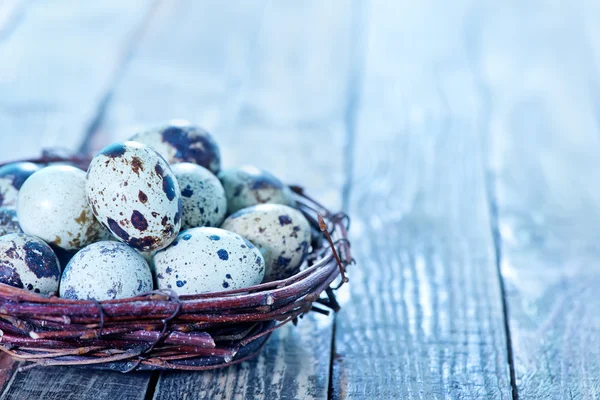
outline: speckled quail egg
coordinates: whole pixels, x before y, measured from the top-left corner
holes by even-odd
[[[183,202],[182,225],[182,229],[186,229],[194,227],[211,226],[213,227],[218,226],[222,223],[226,215],[227,209],[227,201],[223,187],[221,183],[217,177],[204,167],[190,163],[178,163],[171,166],[172,170],[176,177],[180,188]]]
[[[217,228],[203,227],[182,231],[170,247],[156,253],[154,258],[158,288],[163,289],[171,289],[180,294],[193,294],[229,290],[247,287],[261,283],[264,275],[264,260],[262,255],[252,243],[240,235]]]
[[[200,165],[208,169],[214,173],[219,173],[221,162],[220,149],[209,132],[184,120],[174,120],[165,125],[136,134],[129,140],[146,144],[158,152],[171,164],[183,162],[189,162]]]
[[[243,166],[243,167],[224,170],[218,175],[226,192],[228,208],[230,214],[244,208],[259,204],[276,204],[293,205],[294,202],[291,190],[273,175],[266,171],[253,166]]]
[[[46,295],[55,293],[59,289],[60,269],[58,259],[48,244],[34,236],[16,233],[18,234],[10,234],[0,237],[0,282],[13,286]]]
[[[22,229],[25,233],[37,236],[49,243],[67,250],[79,249],[99,239],[103,230],[102,226],[96,221],[88,204],[85,191],[85,172],[72,166],[50,166],[37,171],[26,180],[19,192],[17,211],[18,219]]]
[[[149,147],[136,142],[127,142],[123,143],[115,143],[106,147],[92,160],[87,173],[87,197],[95,216],[120,240],[141,251],[157,250],[168,246],[175,238],[180,229],[182,208],[182,202],[178,183],[166,161],[156,152]]]
[[[153,286],[152,275],[148,264],[140,254],[124,243],[112,241],[105,241],[92,244],[79,251],[70,261],[63,272],[60,287],[60,297],[74,299],[103,300],[129,298],[152,290]]]
[[[29,162],[16,162],[0,167],[0,207],[16,207],[18,196],[18,192],[23,184],[32,174],[40,169],[39,165]]]
[[[10,208],[0,207],[0,236],[1,236],[13,233],[22,233],[22,230],[18,221],[16,209]]]
[[[299,210],[283,205],[265,204],[243,209],[231,215],[224,222],[221,228],[240,234],[256,245],[264,256],[266,264],[265,281],[279,280],[292,276],[297,272],[307,253],[311,237],[311,231],[309,223]]]

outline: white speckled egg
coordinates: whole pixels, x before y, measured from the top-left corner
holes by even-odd
[[[172,170],[176,177],[180,187],[183,204],[182,223],[182,229],[186,229],[194,227],[211,226],[219,226],[223,221],[226,215],[227,209],[227,201],[223,187],[221,183],[217,177],[204,167],[190,163],[178,163],[171,166]]]
[[[7,234],[16,233],[22,233],[22,230],[18,221],[16,209],[10,208],[0,207],[0,237]]]
[[[243,167],[224,170],[218,175],[222,183],[226,193],[228,209],[230,214],[244,208],[259,204],[275,204],[294,205],[293,197],[290,189],[274,176],[268,172],[253,166],[243,166]]]
[[[60,297],[74,299],[103,300],[129,298],[153,290],[152,275],[148,264],[140,254],[125,244],[112,241],[105,241],[92,244],[79,251],[67,265],[62,275],[60,286]]]
[[[156,152],[145,145],[135,142],[113,143],[104,149],[91,161],[87,175],[87,196],[95,216],[120,240],[141,251],[157,250],[168,246],[175,238],[180,229],[181,222],[182,202],[177,181],[166,161]]]
[[[266,204],[243,209],[231,215],[224,221],[222,228],[239,234],[245,237],[257,246],[263,254],[266,264],[265,281],[279,280],[292,276],[297,272],[307,253],[311,237],[311,231],[309,223],[300,211],[284,205]]]
[[[178,237],[170,247],[156,253],[154,258],[158,288],[163,289],[171,289],[180,294],[194,294],[208,292],[216,292],[247,287],[261,283],[264,275],[264,260],[262,255],[252,243],[240,235],[217,228],[202,227],[186,230],[180,233]]]
[[[55,293],[59,289],[60,268],[58,260],[49,245],[36,237],[24,234],[11,234],[0,237],[0,282],[13,286],[46,295]]]
[[[32,174],[40,169],[39,165],[29,162],[16,162],[0,167],[0,207],[16,207],[18,196],[18,192],[23,184]]]
[[[69,166],[50,166],[37,171],[26,180],[19,192],[17,211],[18,219],[22,229],[25,233],[37,236],[47,242],[68,250],[79,249],[99,239],[102,230],[101,225],[96,221],[88,204],[85,192],[85,171]]]
[[[211,135],[207,131],[184,120],[174,120],[164,125],[147,131],[141,132],[133,136],[130,140],[142,143],[149,146],[158,152],[171,164],[184,162],[188,162],[200,165],[208,169],[214,173],[219,173],[221,161],[220,151],[218,146]]]

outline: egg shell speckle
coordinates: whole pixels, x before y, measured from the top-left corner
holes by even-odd
[[[200,165],[208,169],[214,173],[218,173],[221,165],[221,157],[219,148],[210,133],[200,127],[195,126],[184,120],[174,120],[165,125],[136,134],[130,140],[142,143],[149,146],[158,152],[171,164],[184,162],[188,162]]]
[[[182,229],[205,226],[212,227],[219,226],[223,221],[227,212],[227,201],[224,189],[217,177],[204,167],[190,163],[179,163],[171,166],[172,170],[178,181],[183,202]]]
[[[308,221],[298,210],[283,205],[265,204],[243,209],[231,215],[224,221],[222,228],[239,234],[245,237],[257,246],[263,254],[266,264],[265,281],[269,281],[287,278],[298,272],[301,264],[306,256],[311,238],[311,230]]]
[[[39,165],[29,162],[15,162],[0,167],[0,207],[16,207],[18,198],[18,193],[23,184],[32,174],[40,169]]]
[[[178,183],[168,164],[157,152],[142,144],[135,142],[127,142],[110,144],[92,160],[87,173],[87,196],[95,217],[120,240],[141,251],[157,250],[168,246],[175,238],[180,229],[182,209],[182,202]]]
[[[0,237],[0,282],[16,287],[26,289],[33,292],[48,295],[57,292],[61,273],[58,259],[48,244],[33,236],[22,234],[11,234]]]
[[[16,233],[22,233],[22,230],[18,221],[17,213],[15,209],[11,208],[0,207],[0,237],[7,234]]]
[[[153,286],[152,276],[149,266],[142,256],[133,249],[120,242],[106,241],[92,244],[79,251],[71,260],[63,272],[60,287],[60,297],[74,299],[103,300],[129,298],[152,290]]]
[[[259,204],[273,204],[294,205],[293,197],[290,189],[274,176],[268,172],[253,166],[243,166],[243,167],[224,170],[219,174],[219,178],[226,192],[228,211],[230,214],[244,208]]]
[[[154,257],[156,272],[157,284],[160,289],[171,289],[180,294],[194,294],[208,292],[216,292],[247,287],[261,283],[264,275],[264,260],[262,255],[252,243],[240,235],[217,228],[202,227],[189,229],[180,233],[176,241],[167,249],[157,252]]]
[[[19,194],[17,211],[18,219],[22,229],[25,233],[37,236],[47,242],[67,250],[76,250],[96,241],[100,238],[103,230],[102,226],[96,221],[88,204],[85,192],[85,171],[69,166],[50,166],[37,171],[28,178],[20,189]]]

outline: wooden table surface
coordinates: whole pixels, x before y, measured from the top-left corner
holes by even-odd
[[[61,147],[91,152],[112,141],[125,139],[140,126],[182,117],[208,127],[221,145],[225,166],[252,163],[272,171],[288,182],[300,183],[331,208],[343,209],[352,216],[351,236],[357,264],[350,270],[350,284],[340,293],[343,310],[334,316],[312,315],[274,334],[259,358],[228,369],[202,373],[113,373],[64,368],[45,368],[19,372],[8,359],[1,359],[2,399],[443,399],[600,399],[600,183],[600,3],[596,0],[455,0],[356,0],[252,1],[141,0],[63,1],[0,0],[0,162],[38,155],[43,148]]]

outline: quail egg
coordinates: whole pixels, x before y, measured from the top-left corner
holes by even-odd
[[[222,183],[226,193],[227,199],[228,212],[233,213],[243,208],[265,203],[290,205],[294,204],[293,196],[291,190],[278,179],[268,172],[253,166],[243,166],[243,167],[224,170],[218,175]]]
[[[183,204],[182,223],[182,229],[205,226],[219,226],[223,221],[226,215],[227,209],[227,201],[223,187],[217,177],[204,167],[190,163],[179,163],[171,166],[172,170],[176,177],[180,187]]]
[[[112,241],[105,241],[91,244],[78,252],[67,265],[62,275],[60,286],[60,296],[64,298],[73,299],[103,300],[129,298],[152,290],[153,286],[152,276],[149,266],[141,255],[124,243]]]
[[[12,233],[23,233],[18,221],[16,209],[10,208],[0,207],[0,236],[6,235]]]
[[[18,192],[23,184],[32,174],[40,169],[39,165],[29,162],[16,162],[0,167],[0,207],[16,207],[18,196]]]
[[[171,289],[180,294],[194,294],[208,292],[216,292],[247,287],[261,283],[264,275],[264,260],[262,255],[252,243],[240,235],[217,228],[203,227],[182,231],[170,247],[156,253],[154,258],[158,288],[163,289]]]
[[[169,166],[159,154],[145,145],[135,142],[114,143],[105,148],[92,160],[87,173],[87,197],[95,216],[121,241],[140,251],[151,251],[166,247],[174,240],[180,229],[182,208],[182,202],[178,183]]]
[[[17,211],[18,219],[22,229],[25,233],[37,236],[49,243],[67,250],[79,249],[99,239],[103,230],[102,226],[96,221],[88,204],[85,192],[85,172],[75,167],[62,165],[46,167],[32,174],[25,182],[19,192]]]
[[[171,164],[183,162],[189,162],[200,165],[208,169],[215,174],[219,172],[221,161],[220,151],[218,146],[211,135],[207,131],[184,120],[173,120],[167,124],[147,131],[141,132],[133,136],[130,140],[146,144],[158,152]]]
[[[0,237],[0,282],[16,287],[46,295],[55,293],[59,289],[60,268],[57,257],[48,244],[33,236],[18,233],[10,234]]]
[[[264,256],[266,264],[265,281],[279,280],[292,276],[297,272],[307,253],[311,237],[311,229],[308,222],[301,212],[288,206],[272,204],[264,204],[243,209],[231,215],[224,221],[222,228],[244,236],[258,247]]]

